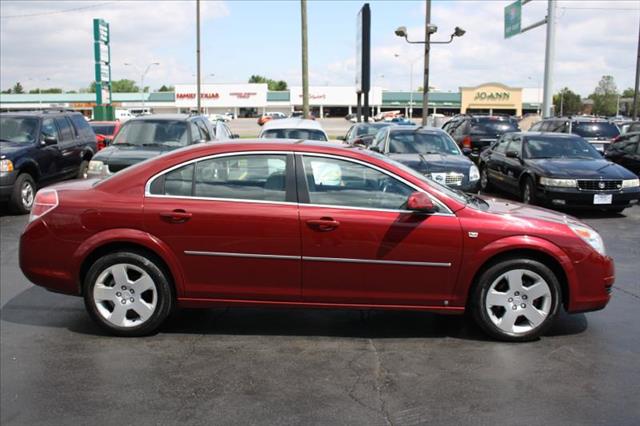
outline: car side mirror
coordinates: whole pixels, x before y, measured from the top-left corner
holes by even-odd
[[[507,151],[506,153],[506,157],[509,158],[514,158],[519,159],[520,157],[519,153],[516,151]]]
[[[239,139],[240,137],[240,135],[238,134],[231,134],[231,138],[234,139]]]
[[[45,136],[42,141],[41,144],[42,146],[46,146],[53,145],[57,144],[57,138],[56,138],[52,136]]]
[[[381,151],[379,147],[375,146],[370,146],[369,149],[375,152],[381,153]]]
[[[466,156],[467,156],[471,155],[472,151],[472,149],[470,148],[464,147],[466,148],[462,148],[462,153]]]
[[[408,198],[407,203],[407,208],[412,211],[429,213],[437,211],[437,207],[433,203],[430,197],[426,193],[417,191],[411,194]]]

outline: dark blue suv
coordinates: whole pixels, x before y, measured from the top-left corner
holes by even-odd
[[[89,162],[97,150],[95,134],[82,115],[77,112],[53,110],[44,111],[0,113],[0,202],[8,201],[10,209],[17,213],[27,213],[31,210],[37,189],[47,184],[70,178],[82,177],[86,175]]]

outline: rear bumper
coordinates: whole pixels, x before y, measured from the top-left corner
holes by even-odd
[[[583,191],[573,188],[556,188],[538,187],[536,190],[536,198],[540,201],[544,203],[557,208],[584,209],[594,209],[601,210],[627,208],[639,203],[640,199],[640,189],[636,188],[612,191],[602,191],[598,192],[592,191]],[[594,194],[607,195],[612,195],[611,204],[594,204]]]

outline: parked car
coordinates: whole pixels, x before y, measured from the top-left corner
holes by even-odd
[[[196,143],[230,139],[231,137],[224,128],[227,126],[218,121],[215,129],[206,117],[198,115],[167,114],[165,115],[145,115],[131,119],[124,123],[112,143],[96,155],[89,164],[87,176],[91,178],[108,176],[132,165],[172,150]],[[220,133],[215,132],[220,129]]]
[[[5,113],[0,114],[0,201],[8,201],[10,210],[17,213],[28,213],[32,207],[37,188],[55,182],[71,178],[83,177],[86,173],[89,162],[97,151],[96,136],[81,113],[67,111],[45,110],[46,111]]]
[[[529,131],[551,132],[560,133],[571,133],[582,137],[594,146],[601,154],[605,152],[605,147],[621,134],[616,125],[604,119],[592,117],[556,117],[545,119],[533,125]]]
[[[382,111],[373,117],[375,121],[391,121],[392,119],[401,115],[401,111],[399,110],[395,110],[393,111]]]
[[[620,125],[620,133],[623,135],[627,133],[636,132],[640,132],[640,121],[630,121],[624,123]]]
[[[300,118],[304,119],[304,112],[302,111],[293,111],[289,116],[289,118]],[[315,116],[311,113],[310,112],[307,118],[307,119],[314,120],[315,120]]]
[[[637,175],[640,175],[640,131],[626,133],[620,136],[612,143],[608,146],[604,156],[609,160],[618,164],[628,169]]]
[[[348,144],[353,145],[369,146],[380,129],[390,126],[393,123],[383,122],[376,123],[359,123],[351,126],[345,136],[337,138],[344,141]]]
[[[637,203],[640,198],[640,182],[637,176],[622,166],[607,161],[584,139],[576,135],[533,132],[504,134],[499,141],[480,155],[481,184],[482,190],[488,190],[494,187],[519,195],[525,204],[544,204],[559,208],[579,208],[600,209],[619,212]]]
[[[479,188],[479,171],[476,165],[468,158],[464,154],[447,133],[440,129],[425,127],[416,127],[394,126],[380,130],[371,144],[370,149],[388,156],[393,159],[442,184],[454,188],[469,192],[477,192]]]
[[[118,131],[121,125],[120,121],[92,121],[88,123],[94,131],[96,135],[97,147],[98,150],[105,148],[113,139],[115,135]]]
[[[286,114],[285,114],[281,112],[269,112],[260,116],[257,122],[260,126],[264,125],[267,122],[274,119],[282,119],[287,118]]]
[[[328,143],[289,141],[244,141],[240,143],[201,144],[160,156],[102,181],[78,181],[41,190],[19,244],[20,269],[31,282],[54,291],[83,297],[90,317],[111,333],[128,337],[156,332],[175,307],[245,306],[341,308],[354,309],[405,309],[457,314],[469,310],[484,330],[495,338],[512,341],[535,340],[550,327],[562,305],[568,313],[602,309],[608,304],[615,268],[597,231],[576,219],[534,207],[456,192],[393,160],[370,151]]]
[[[263,127],[259,136],[262,139],[290,139],[307,140],[328,141],[328,136],[319,123],[313,120],[309,120],[298,118],[290,118],[267,122]]]
[[[443,129],[455,140],[459,147],[470,149],[469,154],[475,161],[482,151],[488,147],[493,143],[503,134],[507,132],[515,132],[519,130],[517,121],[508,116],[494,115],[475,115],[462,114],[454,117],[443,125]]]
[[[416,126],[416,123],[412,121],[411,120],[401,116],[398,116],[393,118],[388,122],[399,125]]]

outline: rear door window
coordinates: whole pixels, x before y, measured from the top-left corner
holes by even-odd
[[[572,132],[580,136],[587,138],[613,138],[619,135],[619,131],[615,124],[606,122],[579,122],[573,124]]]
[[[60,140],[66,142],[72,141],[75,136],[70,123],[65,117],[59,117],[54,119],[55,120],[60,132]]]
[[[41,129],[41,133],[43,138],[48,137],[55,138],[56,140],[60,140],[59,134],[57,128],[53,119],[49,118],[45,118],[42,122]]]

